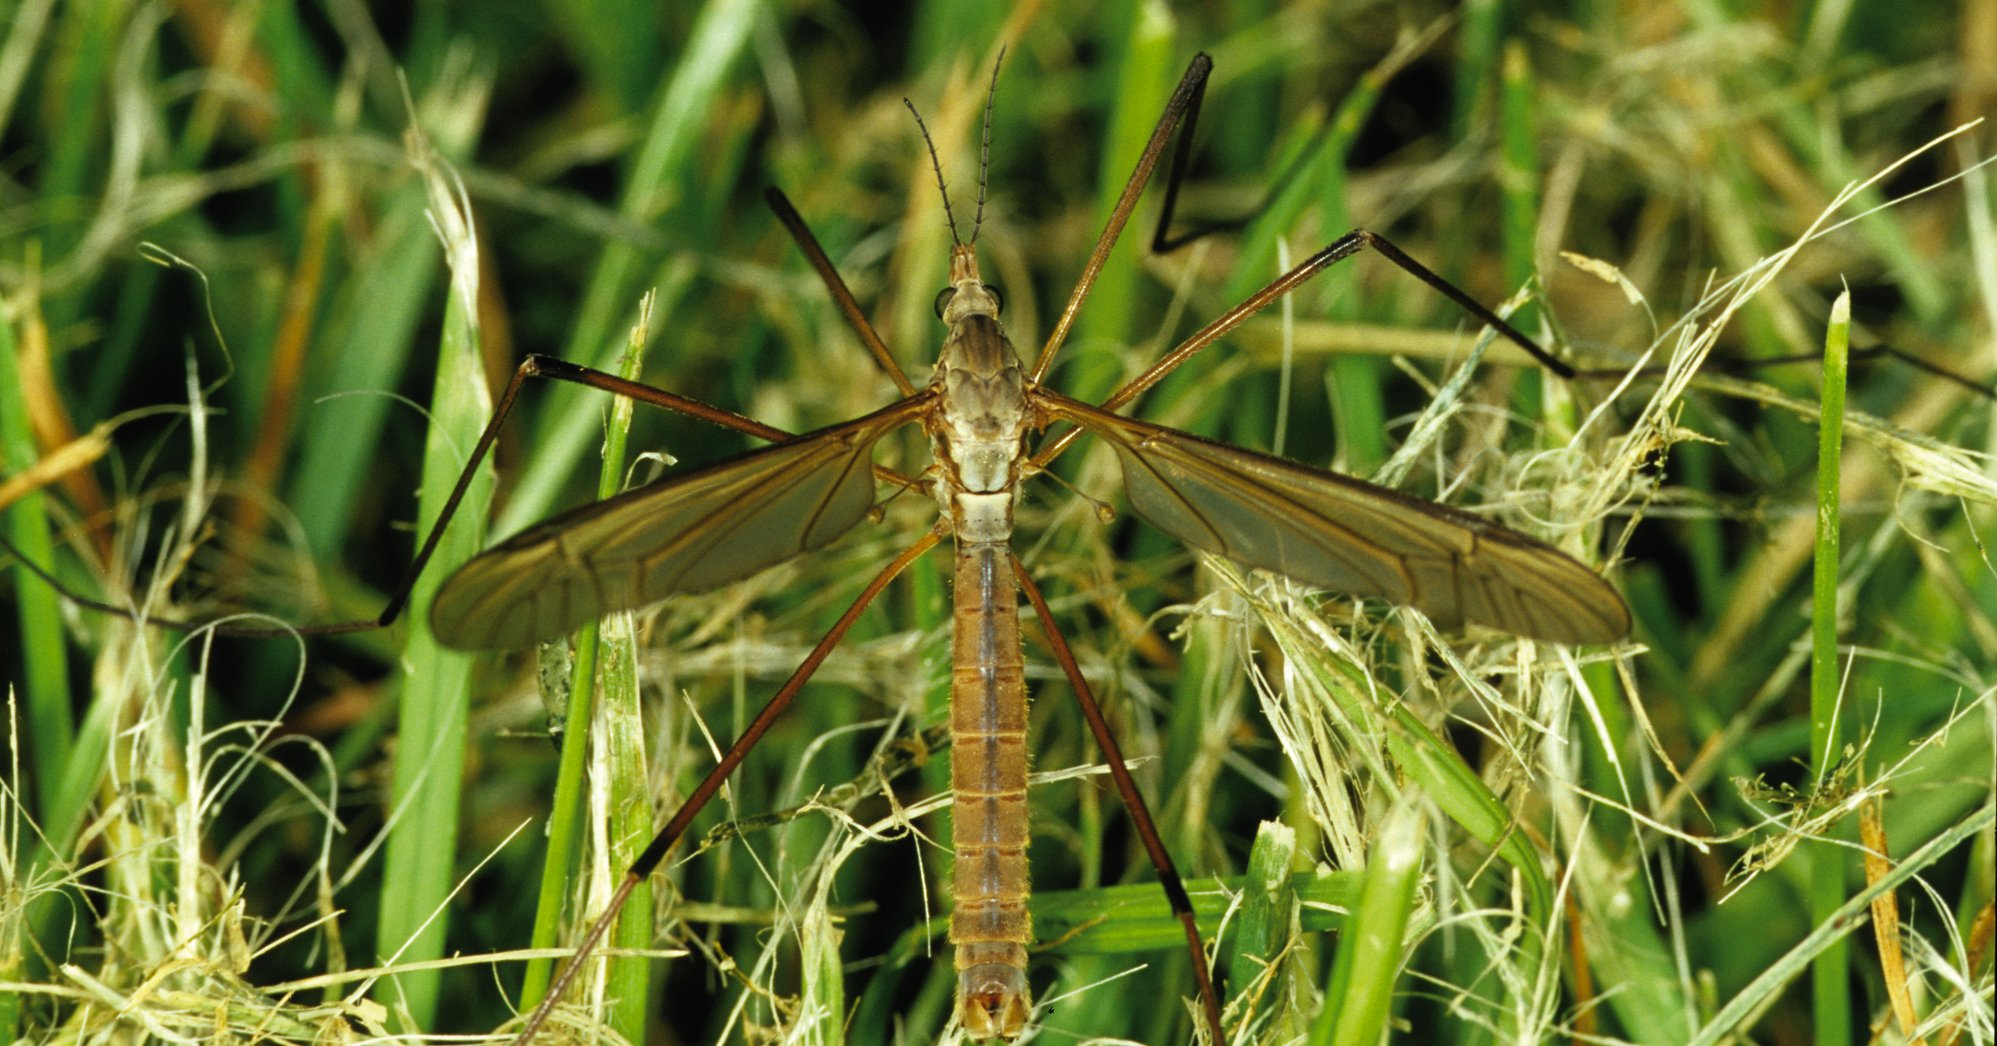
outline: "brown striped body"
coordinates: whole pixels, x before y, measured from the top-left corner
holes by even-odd
[[[997,321],[998,299],[980,279],[970,247],[961,245],[952,252],[951,286],[938,301],[938,312],[949,328],[931,384],[939,408],[925,420],[939,474],[933,490],[956,540],[951,696],[954,880],[951,932],[959,975],[958,1017],[968,1037],[1012,1039],[1023,1031],[1032,1010],[1024,963],[1031,933],[1028,911],[1027,713],[1017,600],[1009,545],[1028,431],[1035,427],[1019,358]]]
[[[978,1038],[1015,1036],[1025,1023],[1031,1006],[1025,975],[1026,947],[1032,939],[1028,910],[1027,710],[1016,593],[1005,545],[959,545],[956,556],[951,701],[954,879],[954,905],[950,933],[960,977],[960,1011],[968,1034]]]

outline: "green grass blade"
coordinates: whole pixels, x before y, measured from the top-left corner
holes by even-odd
[[[1485,104],[1484,93],[1496,78],[1492,71],[1499,65],[1499,54],[1504,38],[1504,16],[1506,4],[1501,0],[1472,0],[1465,4],[1461,15],[1462,25],[1458,32],[1457,63],[1454,69],[1454,101],[1452,109],[1452,122],[1456,138],[1474,135],[1479,108]]]
[[[72,823],[77,813],[64,798],[60,780],[74,744],[74,722],[70,707],[71,687],[59,596],[20,563],[11,568],[19,603],[18,636],[25,669],[19,696],[24,699],[33,797],[31,807],[46,828]],[[15,321],[0,318],[0,467],[8,477],[22,475],[42,458],[30,421]],[[52,566],[56,563],[54,539],[42,493],[30,493],[3,509],[10,540],[37,563]],[[23,322],[40,323],[29,299],[21,310]]]
[[[587,626],[577,634],[570,675],[561,750],[548,823],[548,835],[529,946],[537,950],[555,948],[560,941],[565,908],[580,867],[582,828],[587,808],[586,769],[596,714],[595,664],[600,646],[600,634],[594,626]],[[519,1007],[525,1012],[538,1005],[547,993],[557,960],[538,957],[526,961]]]
[[[609,882],[621,878],[651,837],[653,828],[636,666],[636,639],[628,613],[586,625],[576,636],[562,746],[531,943],[534,949],[552,948],[559,942],[567,900],[577,897],[579,918],[594,919],[588,886],[604,877],[584,864],[583,827],[589,811],[588,765],[607,780],[609,849],[603,855]],[[633,955],[611,959],[606,974],[610,1012],[606,1023],[632,1042],[643,1040],[647,1012],[649,976],[647,959]],[[621,397],[612,399],[605,426],[597,497],[606,499],[623,489],[626,447],[634,403]],[[638,952],[650,946],[653,935],[650,881],[634,889],[606,943],[611,947]],[[619,363],[618,375],[631,380],[640,372],[652,300],[648,294]],[[527,963],[521,997],[523,1012],[539,1004],[546,994],[556,963],[538,957]],[[603,724],[602,742],[596,743],[599,702]]]
[[[1240,997],[1280,963],[1286,948],[1292,945],[1291,928],[1297,905],[1290,869],[1298,858],[1296,830],[1278,822],[1264,822],[1259,828],[1250,855],[1241,909],[1230,935],[1222,942],[1220,972],[1224,974],[1224,1001]],[[1272,1002],[1280,1006],[1285,996],[1260,985],[1264,1013]]]
[[[1113,43],[1117,56],[1116,73],[1102,85],[1115,93],[1098,162],[1093,230],[1099,231],[1113,208],[1159,116],[1160,100],[1168,96],[1184,66],[1179,62],[1177,20],[1160,5],[1139,2],[1128,5],[1129,20]],[[1069,394],[1091,402],[1099,401],[1113,389],[1122,376],[1122,354],[1133,335],[1149,335],[1138,326],[1136,287],[1146,246],[1135,215],[1106,261],[1072,333],[1056,362],[1067,364],[1062,382]]]
[[[441,647],[427,629],[430,603],[445,576],[480,550],[492,491],[491,467],[484,462],[447,528],[430,565],[414,586],[408,612],[410,635],[404,654],[391,810],[396,814],[386,846],[378,950],[399,963],[421,963],[445,955],[448,899],[456,883],[460,812],[473,657]],[[481,358],[476,313],[478,278],[477,245],[455,180],[434,157],[420,157],[433,213],[445,237],[450,277],[425,449],[417,531],[428,534],[438,517],[492,409]],[[440,971],[424,968],[392,978],[388,1005],[405,1013],[414,1031],[432,1027],[440,1002]]]
[[[1813,779],[1820,785],[1828,784],[1835,769],[1844,761],[1843,727],[1837,642],[1841,512],[1840,497],[1846,370],[1851,322],[1848,290],[1833,303],[1825,342],[1816,494],[1817,524],[1813,581],[1811,675],[1811,750]],[[1812,992],[1816,1042],[1827,1044],[1851,1041],[1849,948],[1842,938],[1827,945],[1812,964]],[[1819,926],[1845,903],[1849,849],[1828,839],[1814,846],[1811,856],[1812,911]]]
[[[1498,181],[1502,199],[1501,244],[1505,285],[1509,293],[1531,282],[1537,267],[1536,246],[1539,204],[1537,187],[1540,175],[1539,140],[1534,120],[1535,84],[1524,45],[1512,40],[1503,47],[1501,89],[1499,95],[1501,154]],[[1520,371],[1514,390],[1513,405],[1528,420],[1541,416],[1542,383],[1547,380],[1537,368]],[[1529,303],[1516,310],[1508,319],[1521,330],[1532,331],[1536,321],[1536,310]]]
[[[133,120],[138,114],[116,111],[122,100],[112,88],[123,60],[132,57],[131,35],[157,30],[158,13],[118,0],[63,8],[64,15],[54,27],[55,42],[43,59],[52,65],[47,74],[44,116],[50,123],[47,157],[41,166],[34,199],[40,209],[38,239],[52,264],[60,266],[80,247],[86,232],[86,208],[77,205],[106,191],[104,176],[110,167],[107,138],[74,130]],[[84,302],[71,294],[51,294],[41,305],[52,330],[60,331],[81,316]]]
[[[607,808],[599,814],[608,821],[608,881],[615,882],[630,868],[655,831],[646,763],[646,738],[637,673],[637,645],[632,613],[612,615],[588,630],[601,662],[602,752],[597,764],[606,781]],[[610,1026],[632,1042],[643,1041],[648,1015],[649,961],[640,954],[612,958],[606,972]],[[607,498],[624,489],[626,447],[634,404],[629,399],[613,400],[606,425],[604,457],[598,488],[599,497]],[[641,951],[651,946],[653,935],[652,886],[649,878],[633,889],[611,935],[611,943],[622,950]],[[652,300],[649,295],[640,305],[640,319],[631,331],[619,373],[629,380],[641,371]],[[578,692],[589,686],[579,651],[576,685]],[[583,739],[575,736],[564,743],[581,747]]]
[[[632,865],[655,833],[646,757],[648,736],[641,713],[637,642],[631,614],[616,615],[602,626],[604,740],[608,798],[610,882],[616,882]],[[648,1025],[651,961],[642,953],[613,957],[606,973],[610,1011],[608,1024],[630,1042],[643,1042]],[[643,953],[655,941],[653,875],[632,889],[609,943],[626,952]]]
[[[10,820],[32,809],[41,824],[55,829],[75,822],[82,803],[65,795],[63,774],[77,753],[71,709],[67,651],[62,629],[59,597],[21,564],[12,568],[19,609],[19,648],[25,660],[24,680],[6,688],[7,729],[19,729],[18,715],[24,707],[32,799],[15,794],[9,801],[20,805],[5,815]],[[40,457],[29,423],[18,364],[14,321],[0,317],[0,465],[8,476],[20,475]],[[41,564],[53,564],[55,547],[42,494],[31,493],[3,509],[9,541]],[[0,919],[0,979],[18,983],[27,980],[25,957],[31,950],[26,939],[36,919]],[[43,845],[36,844],[23,848],[11,845],[5,856],[9,879],[31,880],[51,855]],[[0,991],[0,1039],[15,1040],[20,1023],[21,994]],[[10,832],[7,842],[16,843],[16,834]]]
[[[1817,957],[1868,923],[1866,917],[1871,902],[1890,891],[1901,889],[1965,843],[1973,843],[1980,833],[1988,833],[1997,822],[1997,805],[1987,801],[1900,860],[1889,874],[1865,886],[1826,917],[1818,920],[1808,934],[1757,972],[1753,979],[1718,1008],[1687,1046],[1712,1046],[1738,1040],[1742,1028],[1768,1009],[1785,987],[1806,974]]]
[[[685,192],[693,163],[701,156],[700,122],[715,108],[730,71],[747,45],[761,5],[757,0],[710,0],[690,31],[670,79],[658,95],[645,136],[625,176],[619,215],[638,223],[654,222],[677,194]],[[551,511],[563,483],[593,443],[597,416],[584,408],[580,389],[550,389],[535,438],[535,453],[521,473],[494,530],[502,534],[513,532]],[[610,242],[604,246],[590,277],[562,358],[596,367],[612,367],[622,342],[612,334],[627,311],[643,252],[629,244]]]
[[[1405,938],[1414,911],[1416,890],[1422,878],[1422,819],[1418,807],[1404,801],[1385,815],[1372,846],[1357,902],[1343,934],[1326,991],[1328,1004],[1320,1011],[1309,1041],[1334,1046],[1372,1046],[1385,1040],[1394,1008],[1395,990],[1410,949]]]
[[[1384,367],[1381,360],[1351,353],[1332,358],[1326,374],[1339,467],[1353,475],[1371,475],[1386,458],[1386,409],[1382,384]],[[1349,204],[1350,184],[1347,160],[1360,132],[1375,111],[1386,81],[1399,66],[1393,57],[1367,71],[1334,110],[1328,129],[1326,159],[1320,167],[1317,194],[1320,204],[1319,238],[1326,244],[1360,224],[1351,213]],[[1360,297],[1349,274],[1343,274],[1314,294],[1327,320],[1355,321],[1362,316]]]
[[[329,372],[318,377],[319,398],[336,397],[302,414],[302,453],[284,500],[296,513],[311,548],[320,561],[337,563],[363,491],[376,466],[375,456],[391,403],[377,392],[394,387],[407,367],[418,324],[434,285],[439,256],[435,236],[425,219],[426,193],[420,183],[400,186],[389,195],[366,256],[358,259],[355,273],[337,293],[342,298],[335,330],[327,334]]]

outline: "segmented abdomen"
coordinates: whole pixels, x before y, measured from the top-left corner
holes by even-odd
[[[1025,975],[1026,947],[1032,938],[1028,910],[1027,714],[1016,592],[1004,544],[959,545],[956,558],[951,699],[954,875],[954,906],[950,935],[960,976],[960,1016],[974,1037],[1013,1036],[1024,1023],[1030,1004]]]

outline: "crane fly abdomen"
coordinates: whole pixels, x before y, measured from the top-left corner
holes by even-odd
[[[974,1039],[1013,1038],[1023,1030],[1031,1005],[1025,972],[1026,946],[1033,940],[1028,910],[1027,710],[1016,591],[1003,544],[960,544],[956,552],[951,687],[954,895],[950,934],[960,978],[959,1016],[966,1033]]]

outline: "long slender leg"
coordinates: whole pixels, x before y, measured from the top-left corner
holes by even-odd
[[[1915,370],[1943,380],[1986,398],[1997,398],[1997,385],[1984,383],[1930,361],[1908,351],[1888,345],[1876,345],[1849,351],[1849,362],[1855,364],[1894,359]],[[1805,364],[1821,366],[1823,359],[1821,351],[1747,359],[1710,359],[1701,366],[1705,373],[1741,373],[1782,365]],[[1576,373],[1581,377],[1616,380],[1626,376],[1628,370],[1619,368],[1581,370]],[[1637,373],[1649,377],[1666,373],[1663,367],[1649,367]]]
[[[564,966],[514,1042],[518,1046],[524,1046],[544,1024],[595,946],[600,942],[636,885],[652,873],[724,782],[784,710],[866,608],[894,577],[939,542],[942,533],[933,530],[900,554],[873,579],[811,651],[634,861],[601,915],[589,926],[569,963]]]
[[[380,626],[372,619],[315,626],[306,629],[262,628],[246,626],[215,626],[213,621],[197,621],[138,614],[131,608],[90,597],[74,591],[5,536],[0,534],[0,551],[11,557],[72,605],[88,610],[174,631],[189,632],[214,626],[218,634],[246,638],[272,638],[300,633],[322,635],[368,631]]]
[[[1298,178],[1309,166],[1318,141],[1328,136],[1333,128],[1328,126],[1319,130],[1314,139],[1271,184],[1261,199],[1251,208],[1234,217],[1201,221],[1182,233],[1173,236],[1168,230],[1175,211],[1178,192],[1186,174],[1191,142],[1198,110],[1196,105],[1187,115],[1167,177],[1159,219],[1151,246],[1152,253],[1166,254],[1211,235],[1244,229],[1269,208]]]
[[[1225,1043],[1220,1007],[1193,908],[1178,871],[1156,828],[1146,804],[1133,781],[1113,735],[1061,632],[1056,624],[1040,590],[1016,556],[1010,557],[1016,578],[1042,624],[1055,657],[1067,677],[1090,728],[1104,754],[1114,780],[1143,845],[1158,872],[1170,907],[1184,928],[1211,1041],[1217,1046]]]
[[[1184,114],[1198,107],[1213,63],[1205,53],[1195,56],[1167,104],[1123,190],[1057,323],[1033,364],[1029,380],[1035,384],[1044,380],[1055,354],[1065,341],[1081,306],[1105,263],[1175,128]]]
[[[217,626],[216,634],[239,638],[272,638],[281,636],[346,634],[386,627],[400,615],[412,589],[474,477],[477,467],[490,449],[528,377],[545,377],[586,385],[674,411],[767,440],[780,441],[792,434],[747,417],[606,372],[540,354],[531,354],[523,359],[499,400],[437,520],[405,574],[404,580],[380,614],[374,618],[296,627]],[[131,618],[131,610],[69,591],[53,574],[30,560],[1,536],[0,546],[72,603],[99,612]],[[211,623],[148,616],[147,624],[185,632],[206,627]]]
[[[1244,217],[1203,223],[1176,237],[1167,234],[1175,211],[1179,191],[1189,166],[1190,155],[1203,95],[1202,90],[1195,93],[1187,107],[1165,183],[1158,224],[1154,232],[1150,251],[1160,254],[1168,253],[1213,233],[1238,229],[1246,225],[1254,215],[1260,212],[1298,169],[1293,165],[1292,172],[1278,179],[1276,186],[1253,211]],[[1304,157],[1308,158],[1310,151],[1305,150]]]
[[[891,354],[804,220],[781,190],[773,186],[764,191],[765,201],[791,235],[832,296],[834,303],[903,396],[913,395],[916,389]]]
[[[1562,378],[1572,378],[1575,372],[1491,310],[1378,235],[1362,228],[1343,235],[1212,321],[1106,399],[1101,405],[1105,410],[1118,410],[1159,382],[1173,370],[1285,294],[1332,265],[1369,247],[1454,302],[1481,323],[1489,325]],[[1049,441],[1032,457],[1029,467],[1043,467],[1079,437],[1079,430],[1070,430]]]
[[[1253,206],[1231,217],[1197,219],[1186,231],[1175,235],[1170,232],[1181,182],[1187,177],[1199,109],[1197,102],[1188,112],[1166,178],[1158,221],[1151,247],[1152,253],[1166,254],[1212,234],[1239,231],[1251,225],[1297,184],[1319,158],[1320,150],[1337,132],[1336,119],[1317,129],[1310,141],[1269,184],[1259,201]],[[1428,44],[1413,38],[1402,43],[1363,75],[1361,84],[1354,87],[1354,95],[1375,91],[1398,75]]]

